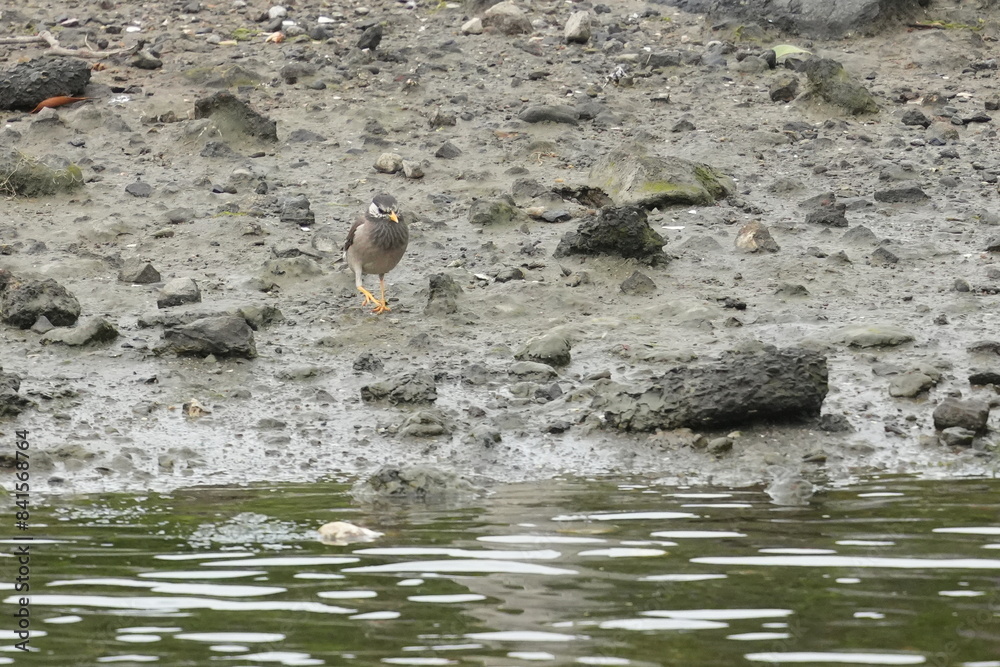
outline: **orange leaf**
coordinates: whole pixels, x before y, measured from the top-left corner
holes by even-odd
[[[41,101],[31,113],[37,113],[44,108],[53,108],[77,102],[91,99],[92,98],[81,97],[57,96]]]

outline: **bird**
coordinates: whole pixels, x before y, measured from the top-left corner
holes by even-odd
[[[409,237],[407,225],[400,215],[398,201],[391,194],[381,193],[374,196],[366,211],[358,216],[349,231],[344,246],[344,259],[355,275],[357,289],[365,297],[361,307],[374,303],[372,313],[377,314],[391,311],[387,304],[385,289],[385,275],[397,265],[407,249]],[[377,298],[362,285],[364,274],[379,274],[381,298]]]

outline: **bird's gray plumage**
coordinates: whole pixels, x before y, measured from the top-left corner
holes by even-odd
[[[389,194],[382,193],[375,196],[366,211],[357,217],[348,234],[344,247],[344,252],[347,263],[355,275],[357,288],[365,295],[365,303],[374,302],[377,306],[374,312],[389,310],[384,297],[385,287],[384,276],[397,265],[405,253],[408,243],[408,227],[399,214],[397,201]],[[363,288],[363,277],[366,273],[379,275],[382,298],[381,303]]]

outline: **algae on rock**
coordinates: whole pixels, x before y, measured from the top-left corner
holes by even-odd
[[[84,181],[80,168],[74,164],[68,164],[62,167],[54,167],[41,160],[32,157],[18,151],[13,150],[0,155],[0,193],[29,197],[51,195],[61,192],[74,190],[82,186]]]
[[[662,157],[649,154],[643,144],[629,143],[611,151],[596,162],[590,172],[589,184],[606,192],[617,205],[635,205],[648,208],[676,205],[710,205],[716,200],[727,196],[735,190],[734,182],[712,166],[673,156]]]

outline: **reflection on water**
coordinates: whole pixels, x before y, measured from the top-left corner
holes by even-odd
[[[462,665],[670,665],[803,664],[1000,666],[1000,480],[918,481],[904,478],[824,491],[807,506],[776,507],[762,490],[678,489],[632,481],[570,480],[506,487],[474,507],[441,509],[410,507],[364,510],[351,506],[344,484],[320,484],[275,488],[199,489],[140,499],[115,496],[81,498],[38,513],[32,535],[32,653],[15,650],[16,634],[0,625],[0,664],[33,665]],[[385,532],[377,542],[349,545],[322,544],[314,529],[339,519]],[[10,577],[3,576],[0,589],[7,619],[17,603]]]

